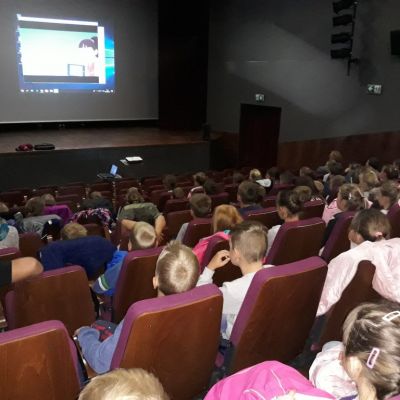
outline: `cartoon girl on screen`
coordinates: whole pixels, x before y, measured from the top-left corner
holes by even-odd
[[[98,76],[99,63],[98,56],[98,38],[95,36],[88,39],[83,39],[79,44],[79,50],[80,48],[84,60],[85,66],[85,76]]]

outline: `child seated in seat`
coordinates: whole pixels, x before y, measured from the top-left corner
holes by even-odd
[[[158,290],[158,297],[185,292],[195,287],[199,276],[199,267],[197,259],[190,248],[181,244],[177,241],[173,241],[168,244],[161,253],[157,261],[153,282],[154,288]],[[90,327],[82,327],[74,334],[76,334],[84,356],[92,369],[99,373],[107,372],[110,368],[111,363],[122,329],[124,321],[123,320],[116,326],[111,323],[107,323],[109,331],[114,331],[114,333],[103,341],[100,338],[100,331]]]
[[[212,283],[212,278],[216,269],[223,267],[230,261],[241,269],[243,276],[233,281],[224,283],[220,289],[223,295],[223,303],[221,332],[224,339],[229,339],[235,321],[250,285],[255,274],[264,267],[263,262],[267,246],[267,235],[266,228],[260,222],[247,220],[237,225],[231,232],[230,243],[230,251],[224,250],[219,251],[212,259],[201,275],[196,286]]]
[[[198,219],[207,218],[211,212],[211,199],[208,195],[201,193],[196,193],[191,196],[189,202],[190,208],[190,212],[193,218],[194,219]],[[186,232],[189,222],[182,224],[182,225],[177,235],[176,240],[182,242]]]
[[[126,251],[119,250],[114,253],[113,259],[107,264],[106,272],[96,280],[92,288],[97,294],[105,294],[109,296],[113,295],[124,260],[128,252]],[[130,233],[128,246],[128,250],[131,251],[148,249],[156,246],[157,242],[157,236],[154,227],[145,222],[135,222],[135,223]]]
[[[328,270],[317,313],[317,316],[323,315],[329,311],[332,306],[338,302],[342,294],[353,278],[356,273],[358,265],[361,261],[366,260],[372,262],[376,269],[372,284],[374,289],[384,297],[396,301],[400,301],[400,287],[398,283],[400,280],[400,238],[395,238],[388,240],[390,233],[390,224],[387,216],[378,210],[372,209],[361,210],[356,214],[351,223],[348,237],[354,247],[331,260],[328,266]]]

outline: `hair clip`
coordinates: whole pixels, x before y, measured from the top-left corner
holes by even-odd
[[[400,315],[400,311],[398,310],[397,310],[389,313],[382,317],[383,320],[387,322],[391,322],[394,319],[399,317]]]
[[[380,353],[380,349],[375,347],[371,350],[368,359],[366,363],[366,366],[371,369],[373,368],[375,364]]]

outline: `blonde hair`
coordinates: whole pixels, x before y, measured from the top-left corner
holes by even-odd
[[[300,202],[304,204],[312,199],[312,191],[310,187],[308,186],[302,186],[302,185],[294,188],[293,191],[298,195]]]
[[[243,221],[243,219],[237,210],[234,206],[228,205],[223,204],[216,207],[213,214],[212,221],[213,232],[215,233],[220,231],[229,230],[233,228],[239,223]]]
[[[378,210],[372,208],[359,211],[355,216],[352,221],[350,225],[350,230],[352,230],[359,234],[363,239],[373,242],[383,239],[389,238],[391,229],[391,226],[388,217]]]
[[[38,216],[42,215],[45,206],[43,201],[40,197],[36,196],[29,199],[25,205],[25,209],[29,217],[30,216]]]
[[[257,169],[252,169],[249,174],[249,180],[254,181],[260,180],[262,179],[262,175],[260,171]]]
[[[357,185],[353,184],[343,184],[339,189],[339,193],[343,201],[345,201],[346,211],[357,211],[361,209],[367,208],[367,203],[360,189]]]
[[[392,181],[388,181],[384,183],[383,183],[381,187],[380,188],[380,195],[388,198],[390,202],[390,206],[392,206],[398,199],[399,193],[399,189],[398,184]]]
[[[70,222],[63,227],[60,233],[62,241],[63,240],[70,240],[85,237],[87,236],[87,229],[82,225],[78,223],[72,222]]]
[[[370,168],[364,168],[359,175],[359,179],[360,185],[361,185],[367,189],[365,190],[370,190],[375,187],[379,185],[379,180],[377,174]]]
[[[185,292],[195,287],[199,277],[199,264],[197,258],[190,248],[177,241],[171,241],[163,250],[157,260],[155,274],[158,279],[158,289],[165,295],[180,293]]]
[[[97,376],[91,380],[89,384],[84,388],[80,395],[78,400],[114,400],[118,399],[123,400],[170,400],[159,380],[152,374],[140,368],[134,369],[117,369],[105,374]]]
[[[157,237],[155,230],[153,226],[146,222],[141,221],[135,223],[130,233],[130,242],[133,250],[147,249],[155,246]]]
[[[7,205],[5,204],[7,203],[1,202],[0,203],[0,212],[9,212],[9,209]]]
[[[236,226],[231,233],[231,244],[232,248],[237,250],[246,262],[251,263],[261,261],[265,256],[267,248],[267,231],[266,227],[257,221],[245,220]]]
[[[362,366],[361,374],[374,388],[376,392],[376,396],[378,400],[383,400],[398,394],[400,390],[400,317],[388,318],[390,314],[394,317],[400,310],[400,305],[393,302],[385,301],[377,304],[371,303],[364,303],[352,310],[346,319],[343,326],[343,343],[345,348],[344,357],[356,357],[360,362]],[[373,349],[378,349],[378,355],[371,364],[371,353]]]

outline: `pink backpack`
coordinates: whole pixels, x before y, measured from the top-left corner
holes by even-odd
[[[314,387],[311,382],[294,369],[279,362],[275,361],[267,361],[241,371],[222,380],[213,386],[206,396],[204,400],[253,400],[260,399],[264,400],[286,395],[291,391],[295,391],[295,399],[315,398],[326,399],[333,399],[334,397],[327,393]]]
[[[212,238],[218,237],[225,240],[229,240],[230,236],[227,233],[223,232],[217,232],[211,236],[201,239],[193,249],[193,252],[196,256],[201,266],[203,263],[203,259],[207,249],[209,243]]]

